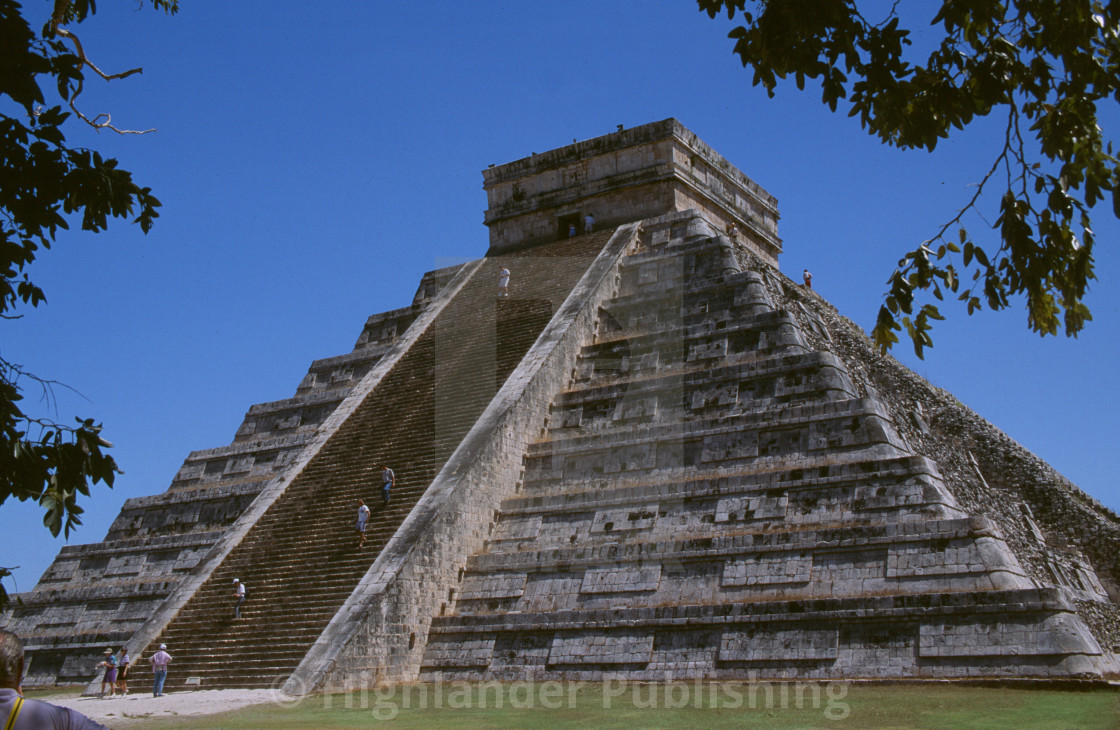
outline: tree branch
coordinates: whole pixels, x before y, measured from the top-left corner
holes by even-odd
[[[77,116],[98,131],[107,128],[119,134],[145,134],[156,131],[156,129],[140,130],[121,129],[112,125],[111,116],[107,113],[98,114],[91,120],[78,109],[75,103],[78,96],[82,93],[84,86],[83,80],[79,78],[76,86],[68,101],[68,105]],[[142,68],[136,68],[115,74],[107,74],[89,60],[79,39],[74,33],[63,28],[55,28],[56,34],[68,40],[73,44],[76,54],[82,65],[91,69],[99,76],[107,81],[122,79],[134,74],[142,74]]]
[[[83,393],[63,382],[42,378],[26,371],[19,365],[11,363],[0,357],[0,381],[15,388],[19,388],[19,381],[24,377],[37,383],[42,391],[41,400],[47,402],[47,408],[54,411],[57,416],[57,398],[54,392],[56,386],[66,389],[86,401],[91,402]],[[34,418],[24,415],[23,420],[29,425],[33,424],[39,426],[42,431],[51,428],[64,431],[75,431],[73,427],[63,426],[50,420]]]
[[[942,226],[935,236],[929,240],[934,241],[942,239],[948,230],[955,225],[959,224],[963,217],[969,210],[973,210],[987,183],[999,168],[1001,163],[1005,163],[1011,148],[1012,131],[1016,125],[1016,114],[1014,110],[1009,116],[1008,125],[1005,135],[1005,143],[1003,148],[990,169],[983,177],[979,183],[975,183],[976,191],[970,200],[963,208],[959,209],[957,215]]]

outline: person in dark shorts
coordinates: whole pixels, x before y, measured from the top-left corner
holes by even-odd
[[[123,696],[128,694],[127,682],[129,670],[131,664],[130,657],[126,648],[122,647],[120,651],[120,656],[118,660],[117,688]]]

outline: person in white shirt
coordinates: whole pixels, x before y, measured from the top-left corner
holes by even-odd
[[[508,287],[510,276],[510,271],[504,266],[500,269],[499,276],[499,280],[498,295],[502,297],[508,297]]]
[[[159,649],[150,659],[152,665],[154,677],[153,690],[153,697],[158,697],[163,696],[163,689],[167,674],[167,665],[172,661],[172,657],[167,653],[165,644],[160,644]]]
[[[240,611],[241,605],[244,603],[246,595],[246,590],[245,585],[235,578],[233,580],[235,595],[237,599],[234,611],[234,619],[241,619]]]
[[[366,539],[365,531],[370,512],[369,506],[365,505],[363,500],[359,499],[358,502],[359,507],[358,512],[358,516],[356,529],[359,536],[358,548],[362,547]]]

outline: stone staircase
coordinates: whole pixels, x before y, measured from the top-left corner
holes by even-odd
[[[382,548],[546,324],[555,309],[611,235],[607,230],[507,256],[486,259],[426,330],[206,580],[150,646],[166,643],[175,659],[168,686],[173,689],[196,677],[203,687],[272,687],[290,674],[372,564]],[[353,526],[359,497],[372,508],[365,548],[357,549]],[[392,465],[398,479],[389,506],[380,505],[380,464]],[[233,577],[245,583],[248,593],[241,620],[233,620]],[[498,270],[503,264],[513,271],[509,298],[496,298]]]
[[[369,316],[351,353],[315,360],[291,398],[250,406],[230,445],[191,451],[164,493],[127,499],[102,542],[65,546],[31,592],[23,593],[0,618],[0,624],[20,635],[32,660],[23,682],[27,687],[86,682],[107,646],[123,646],[232,526],[278,473],[297,461],[307,445],[314,442],[320,426],[382,357],[460,267],[456,266],[424,274],[411,306]]]
[[[1060,591],[1031,582],[993,524],[964,512],[943,483],[935,463],[912,452],[877,397],[831,353],[814,351],[792,314],[772,305],[773,274],[764,267],[740,273],[726,238],[678,239],[632,256],[622,264],[621,293],[601,312],[596,343],[584,349],[572,384],[554,400],[548,431],[530,449],[519,495],[505,500],[487,548],[469,558],[453,610],[432,620],[420,679],[594,679],[910,677],[1059,676],[1099,670],[1100,649]]]

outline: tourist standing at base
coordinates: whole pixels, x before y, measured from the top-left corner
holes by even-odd
[[[122,647],[120,651],[120,657],[118,661],[117,687],[123,696],[128,694],[127,683],[128,674],[131,662],[130,657],[126,648]]]
[[[236,602],[234,610],[234,619],[241,619],[240,610],[246,598],[246,589],[245,584],[241,583],[237,578],[233,578],[234,594],[236,597]]]
[[[365,505],[364,500],[358,499],[358,516],[356,529],[359,536],[358,548],[362,547],[366,539],[365,531],[370,512],[369,507]]]
[[[392,487],[395,486],[395,472],[386,464],[382,464],[382,492],[384,505],[388,505],[390,501],[390,495]]]
[[[24,667],[24,655],[22,643],[16,635],[6,630],[0,630],[0,728],[7,730],[42,730],[56,728],[72,730],[109,730],[104,726],[72,709],[55,706],[48,703],[23,698],[21,684]]]
[[[585,234],[593,232],[595,220],[592,214],[588,213],[585,217],[583,221],[584,231]]]
[[[167,674],[167,666],[172,660],[172,656],[167,653],[165,644],[160,644],[159,649],[150,659],[152,665],[154,678],[153,685],[153,697],[158,697],[163,696],[163,689]]]
[[[106,685],[109,687],[110,697],[114,696],[117,678],[117,660],[112,649],[109,648],[104,651],[105,656],[104,660],[98,664],[98,668],[104,668],[104,672],[101,685],[101,696],[104,697]]]

